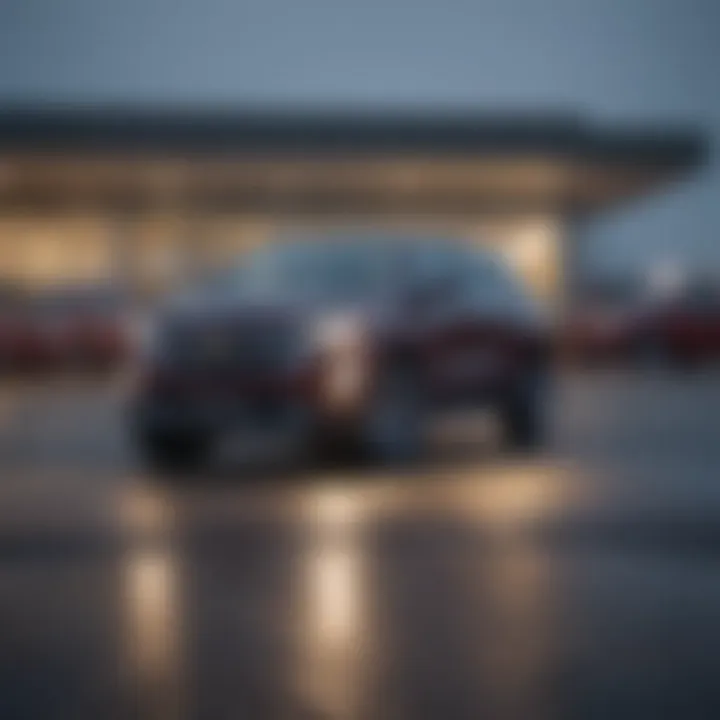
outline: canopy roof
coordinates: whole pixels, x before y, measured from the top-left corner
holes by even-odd
[[[413,112],[268,111],[227,109],[49,106],[0,110],[0,206],[139,205],[165,203],[252,210],[332,212],[476,212],[492,207],[558,206],[596,210],[643,193],[698,169],[708,156],[703,135],[691,129],[650,126],[598,126],[567,115]]]

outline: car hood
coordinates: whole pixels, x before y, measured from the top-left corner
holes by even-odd
[[[226,320],[230,321],[277,322],[290,322],[305,323],[324,316],[339,314],[357,314],[370,319],[382,315],[387,311],[387,299],[373,298],[361,301],[348,302],[336,302],[325,299],[292,297],[278,293],[272,295],[214,294],[189,294],[171,299],[159,312],[158,317],[163,320],[202,323]]]

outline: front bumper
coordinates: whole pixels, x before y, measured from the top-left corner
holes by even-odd
[[[128,389],[131,394],[130,411],[133,425],[143,431],[167,433],[198,433],[215,436],[230,433],[251,436],[257,432],[291,436],[304,436],[328,427],[353,426],[361,414],[365,401],[364,387],[351,387],[348,393],[347,384],[331,382],[337,374],[317,357],[313,362],[291,372],[246,374],[176,373],[151,369],[142,371],[131,379]]]
[[[184,402],[150,399],[141,399],[131,406],[132,424],[146,432],[173,433],[188,433],[210,435],[219,435],[227,433],[242,433],[251,434],[255,432],[290,434],[304,433],[314,422],[314,410],[306,403],[284,399],[241,399],[230,398],[205,401]]]

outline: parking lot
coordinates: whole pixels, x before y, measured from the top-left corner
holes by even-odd
[[[716,672],[720,652],[720,372],[677,374],[657,370],[643,374],[628,372],[571,373],[557,379],[549,448],[539,457],[503,457],[484,439],[438,448],[429,464],[400,472],[342,469],[255,472],[229,467],[174,485],[143,474],[122,432],[121,395],[113,385],[83,380],[2,385],[0,399],[0,718],[428,718],[559,718],[718,717],[720,703]]]

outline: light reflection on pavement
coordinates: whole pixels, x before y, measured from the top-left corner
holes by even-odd
[[[494,707],[504,715],[517,705],[517,691],[523,684],[523,664],[537,662],[539,644],[537,618],[539,589],[543,586],[541,558],[523,531],[526,525],[562,509],[578,492],[570,471],[552,463],[495,463],[484,469],[435,469],[410,476],[376,473],[370,478],[357,473],[349,479],[337,474],[258,487],[192,487],[180,489],[155,484],[138,477],[117,488],[120,498],[116,504],[121,535],[132,539],[123,556],[128,627],[124,634],[129,646],[128,656],[147,708],[180,709],[190,704],[184,693],[182,651],[187,643],[181,608],[187,594],[181,586],[183,560],[203,558],[214,550],[204,531],[220,532],[224,548],[245,536],[237,533],[238,523],[269,523],[271,527],[292,528],[292,546],[288,548],[295,596],[291,599],[288,654],[293,663],[287,682],[288,691],[304,707],[314,708],[323,717],[361,717],[386,655],[374,587],[386,559],[378,558],[378,547],[392,539],[393,530],[405,522],[409,545],[421,540],[423,524],[463,528],[482,537],[484,567],[480,586],[472,542],[450,538],[450,548],[427,547],[422,563],[444,565],[448,549],[456,554],[449,582],[467,598],[484,594],[495,625],[509,632],[505,643],[472,643],[477,658],[465,657],[466,668],[487,668]],[[469,617],[463,633],[480,633]]]
[[[24,393],[11,401],[20,411],[0,429],[3,466],[0,512],[0,615],[8,621],[0,657],[0,718],[43,717],[97,717],[98,708],[116,708],[109,717],[425,718],[625,717],[698,716],[692,709],[720,707],[713,675],[720,632],[720,580],[709,569],[720,553],[720,503],[719,474],[720,380],[712,378],[632,380],[602,377],[568,380],[559,408],[554,441],[545,457],[504,459],[486,450],[448,455],[413,471],[333,470],[258,477],[199,477],[176,486],[143,475],[124,446],[110,399],[95,389]],[[28,692],[28,676],[48,694]]]

